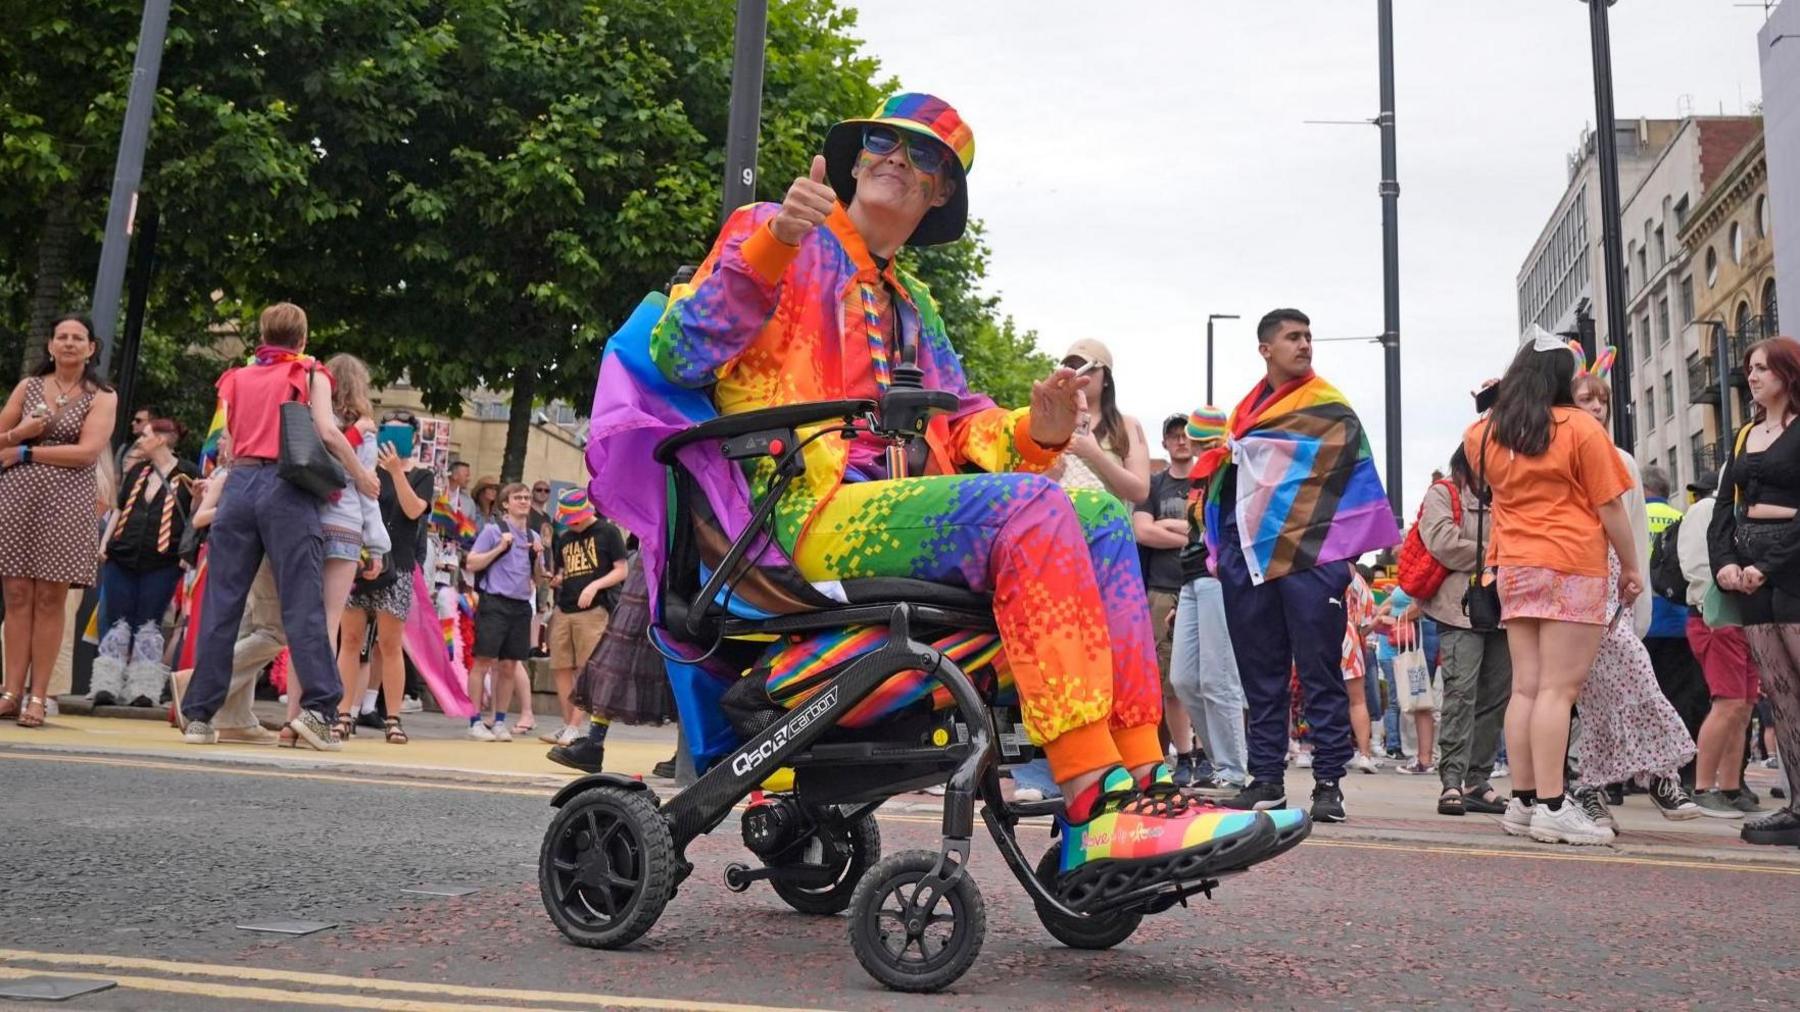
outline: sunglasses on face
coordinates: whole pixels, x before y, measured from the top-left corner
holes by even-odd
[[[885,157],[893,153],[904,145],[911,164],[921,172],[934,175],[943,167],[950,154],[942,145],[925,138],[909,135],[903,138],[899,130],[884,125],[867,125],[863,132],[863,147],[872,154]]]

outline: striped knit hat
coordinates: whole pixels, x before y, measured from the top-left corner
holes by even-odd
[[[1210,404],[1195,410],[1189,417],[1186,430],[1189,439],[1203,445],[1224,440],[1227,433],[1227,414],[1221,409]]]
[[[563,490],[557,497],[554,523],[557,529],[566,531],[578,524],[596,519],[596,512],[585,490],[578,486]]]

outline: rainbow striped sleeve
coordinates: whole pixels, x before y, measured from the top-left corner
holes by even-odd
[[[773,313],[778,297],[778,285],[763,272],[773,270],[781,252],[766,249],[772,238],[763,226],[780,208],[772,203],[742,207],[728,219],[706,260],[690,283],[673,286],[664,314],[652,330],[650,348],[653,361],[670,381],[691,388],[712,383],[757,337]]]

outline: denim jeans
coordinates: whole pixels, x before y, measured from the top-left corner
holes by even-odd
[[[147,624],[159,625],[171,601],[182,574],[181,566],[175,565],[144,571],[130,569],[108,560],[101,573],[102,617],[98,627],[103,635],[117,621],[124,621],[134,630]]]
[[[1170,679],[1172,688],[1194,722],[1218,778],[1238,785],[1248,781],[1245,723],[1246,702],[1225,617],[1221,586],[1217,578],[1203,577],[1184,586],[1178,597],[1173,637]]]
[[[1382,718],[1384,737],[1383,744],[1389,753],[1398,753],[1402,751],[1403,742],[1401,732],[1401,712],[1399,707],[1397,685],[1394,668],[1394,658],[1390,657],[1378,659],[1381,680],[1384,685],[1387,699]]]
[[[248,596],[266,553],[272,570],[292,660],[303,686],[302,707],[332,721],[342,689],[332,643],[327,641],[322,590],[323,539],[317,499],[279,477],[273,462],[260,466],[242,463],[232,469],[208,539],[208,574],[193,675],[182,704],[188,720],[210,720],[225,700],[232,681],[235,649]]]

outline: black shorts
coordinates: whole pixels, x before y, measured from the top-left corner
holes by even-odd
[[[530,639],[532,610],[529,602],[492,594],[483,594],[478,601],[475,622],[474,657],[482,659],[497,659],[511,661],[524,661],[529,658],[531,645]]]

